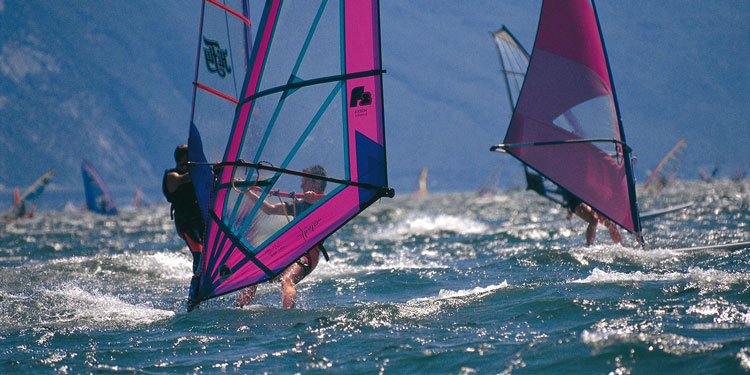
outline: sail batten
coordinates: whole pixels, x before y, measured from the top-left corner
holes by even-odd
[[[239,100],[229,95],[217,90],[213,89],[198,82],[194,82],[194,85],[199,88],[205,91],[215,95],[221,98],[231,102],[235,104],[239,104]]]
[[[207,0],[205,1],[209,3],[222,9],[228,13],[236,17],[244,22],[247,26],[247,27],[251,27],[252,26],[250,20],[242,14],[235,10],[215,0]]]
[[[525,76],[503,144],[492,147],[502,149],[557,185],[640,238],[640,225],[631,166],[631,150],[626,141],[602,36],[593,1],[583,0],[544,0],[542,7],[536,38]],[[509,79],[506,75],[511,101],[513,96]]]

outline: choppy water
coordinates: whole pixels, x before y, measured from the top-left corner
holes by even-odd
[[[640,198],[642,211],[695,200],[696,205],[683,211],[646,222],[647,250],[612,245],[606,231],[600,227],[595,246],[583,247],[585,224],[576,218],[566,222],[563,210],[529,192],[511,192],[484,199],[469,193],[437,194],[418,199],[403,195],[377,203],[327,241],[331,258],[300,284],[298,309],[282,310],[278,285],[261,286],[256,304],[242,309],[233,307],[233,295],[213,300],[191,313],[183,312],[192,263],[182,241],[175,235],[166,206],[127,211],[113,218],[83,212],[43,211],[30,221],[0,224],[0,373],[68,374],[91,373],[140,373],[507,374],[549,374],[572,373],[613,374],[677,373],[716,374],[750,372],[750,250],[674,251],[682,247],[750,240],[750,180],[739,184],[723,181],[714,183],[686,182]]]

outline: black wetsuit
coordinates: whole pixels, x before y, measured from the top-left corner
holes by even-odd
[[[162,184],[163,192],[166,198],[171,204],[171,209],[170,214],[175,223],[178,234],[185,240],[190,250],[193,257],[193,273],[188,294],[187,309],[188,312],[198,307],[199,303],[195,296],[198,292],[200,281],[198,273],[200,265],[202,250],[202,242],[205,226],[199,203],[193,187],[192,183],[181,184],[175,191],[171,193],[167,190],[166,183],[167,175],[172,172],[180,172],[176,169],[170,169],[165,171]]]
[[[163,181],[163,192],[166,198],[171,204],[171,215],[174,221],[178,234],[183,237],[189,237],[195,244],[202,244],[203,234],[205,226],[196,194],[194,189],[191,183],[182,184],[172,193],[168,192],[166,185],[167,174],[174,172],[180,172],[176,169],[165,170]],[[193,245],[185,238],[187,242],[194,259],[193,266],[194,274],[199,266],[200,255],[201,249],[195,249]]]

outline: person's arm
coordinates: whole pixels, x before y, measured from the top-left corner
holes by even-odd
[[[187,172],[183,174],[179,174],[176,172],[171,172],[167,174],[166,181],[166,187],[168,192],[172,193],[176,191],[179,186],[186,183],[190,183],[192,181],[189,173]]]
[[[264,200],[261,205],[261,210],[265,213],[269,215],[286,215],[286,210],[283,203],[279,203],[273,204],[269,203],[268,200]],[[260,199],[259,195],[252,191],[245,192],[246,197],[250,199],[253,205]]]

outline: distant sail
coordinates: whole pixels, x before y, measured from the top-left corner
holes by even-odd
[[[117,215],[117,208],[109,192],[96,171],[86,160],[82,160],[82,171],[85,194],[86,202],[86,207],[91,211],[106,215]]]
[[[530,57],[526,50],[504,24],[501,29],[490,34],[492,35],[499,58],[507,92],[507,96],[511,111],[513,111],[520,93],[527,70]],[[543,181],[542,177],[529,171],[527,166],[524,163],[524,170],[527,182],[527,190],[534,190],[545,196]],[[496,172],[489,176],[478,192],[479,195],[487,195],[495,193],[487,186],[491,178],[496,180],[495,187],[499,182],[501,165]],[[538,188],[531,187],[538,181]]]
[[[133,202],[133,207],[138,208],[143,207],[147,207],[151,205],[151,203],[144,195],[141,190],[142,189],[137,189],[136,192]]]
[[[503,165],[502,162],[499,162],[495,169],[489,174],[485,180],[476,193],[479,196],[489,196],[497,194]]]
[[[602,214],[640,238],[641,230],[631,163],[631,151],[626,142],[604,46],[593,1],[583,0],[545,0],[543,4],[535,43],[525,80],[503,144],[494,146],[492,150],[503,149],[543,176],[577,197]]]
[[[428,194],[427,183],[428,171],[428,167],[424,166],[422,170],[418,179],[419,189],[414,192],[413,195],[416,196],[423,196]]]
[[[711,182],[715,181],[719,173],[719,168],[718,166],[714,166],[711,170],[710,172],[707,172],[703,169],[699,167],[698,170],[701,180],[705,182]]]
[[[208,121],[202,124],[194,117],[189,145],[190,159],[194,164],[191,174],[198,168],[217,174],[196,184],[199,197],[202,189],[210,191],[206,209],[207,225],[197,299],[204,300],[273,278],[301,256],[379,198],[394,194],[387,184],[384,136],[378,1],[359,0],[283,2],[269,0],[253,25],[257,30],[247,73],[235,109],[230,100],[214,93],[214,101],[225,100],[215,118],[205,111]],[[225,36],[233,41],[250,34],[246,26],[237,27],[241,10],[220,8],[225,12],[209,29],[205,12],[215,4],[204,4],[203,30],[218,29],[231,19],[229,30],[241,29]],[[313,204],[302,204],[300,185],[306,180],[321,181],[327,186],[323,195],[317,195]],[[287,215],[267,215],[261,208],[264,201],[270,204],[286,203],[291,210]],[[228,57],[240,53],[241,48],[219,42]],[[226,143],[220,154],[208,137],[223,137]],[[326,173],[310,172],[307,167],[324,166]],[[197,70],[209,68],[199,56]],[[235,98],[231,87],[222,93]],[[234,115],[233,121],[225,122],[227,112]],[[206,160],[222,162],[210,166],[204,164]],[[234,70],[240,65],[233,59]],[[222,40],[219,35],[211,40]]]
[[[731,180],[735,182],[739,182],[746,178],[748,175],[748,166],[750,166],[750,162],[746,162],[735,171],[730,177]]]
[[[648,189],[649,187],[653,187],[653,189],[660,190],[676,180],[682,156],[683,156],[687,147],[686,139],[684,137],[670,150],[653,171],[644,185],[644,189]]]
[[[528,67],[530,57],[524,48],[507,27],[503,25],[501,29],[491,34],[493,38],[500,60],[503,76],[505,80],[507,92],[511,110],[513,110],[519,96]]]
[[[4,214],[2,218],[8,220],[33,216],[36,209],[36,201],[42,194],[46,186],[50,181],[54,175],[54,170],[53,168],[35,181],[24,193],[19,195],[17,189],[14,190],[14,205]]]
[[[520,93],[527,70],[530,57],[526,50],[504,24],[501,29],[495,32],[491,33],[497,50],[505,83],[511,111],[515,111],[515,106]],[[555,202],[562,203],[561,193],[560,189],[547,181],[540,175],[530,170],[526,164],[523,164],[524,174],[526,180],[527,186],[526,190],[531,190]],[[480,189],[480,193],[487,194],[485,184]],[[497,177],[499,183],[499,171]]]

